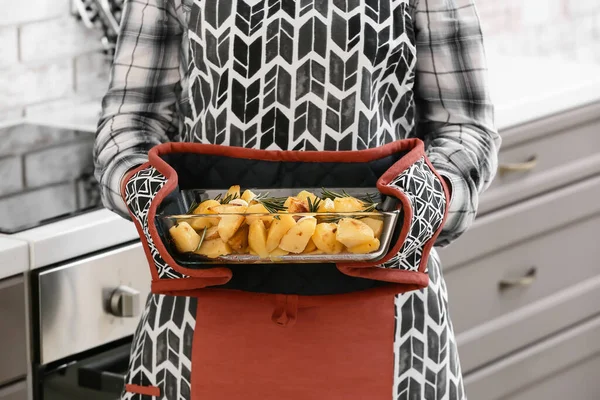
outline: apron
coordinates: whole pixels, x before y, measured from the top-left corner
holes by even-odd
[[[188,93],[179,107],[185,121],[182,143],[167,143],[151,149],[148,162],[127,174],[121,191],[140,235],[152,273],[152,291],[134,339],[123,399],[229,400],[235,398],[272,400],[453,399],[465,399],[453,331],[447,311],[447,293],[433,245],[445,218],[449,193],[425,154],[423,142],[410,137],[415,125],[412,93],[415,60],[414,37],[407,2],[402,0],[258,0],[195,0],[189,9],[189,65],[184,84]],[[252,188],[367,187],[396,198],[403,211],[389,253],[376,263],[284,265],[251,265],[193,266],[177,264],[156,221],[157,215],[182,213],[181,189],[225,189],[234,184]]]

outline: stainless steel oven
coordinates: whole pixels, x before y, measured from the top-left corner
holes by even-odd
[[[80,399],[91,400],[118,399],[123,388],[124,378],[128,365],[131,338],[136,328],[142,308],[150,291],[150,276],[141,243],[137,242],[102,251],[98,253],[33,272],[31,281],[33,349],[33,400],[67,400]]]

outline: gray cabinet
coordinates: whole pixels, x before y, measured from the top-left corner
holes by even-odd
[[[600,242],[598,238],[600,221],[600,103],[502,132],[504,144],[500,154],[500,169],[497,179],[481,199],[480,212],[471,229],[452,245],[440,251],[449,292],[450,312],[455,327],[468,398],[480,400],[535,400],[561,398],[577,400],[596,400],[600,398],[600,381],[597,374],[600,367]]]
[[[26,348],[27,344],[26,327],[25,286],[23,277],[16,277],[0,281],[0,384],[17,380],[27,374],[27,355]],[[0,399],[4,399],[1,395]]]
[[[28,400],[27,393],[27,386],[25,381],[17,383],[1,388],[0,389],[0,400]]]

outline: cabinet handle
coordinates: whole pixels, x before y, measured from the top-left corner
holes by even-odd
[[[502,174],[512,172],[525,172],[534,169],[537,165],[538,160],[537,155],[532,155],[527,161],[520,163],[508,163],[499,165],[499,172]]]
[[[499,289],[504,290],[509,289],[515,287],[525,287],[529,286],[534,283],[537,277],[537,267],[531,267],[524,276],[516,279],[504,279],[499,282]]]

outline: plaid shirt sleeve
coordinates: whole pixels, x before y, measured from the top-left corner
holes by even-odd
[[[428,155],[433,165],[448,183],[451,189],[451,198],[447,220],[436,245],[445,246],[465,232],[472,223],[477,212],[479,195],[489,186],[495,174],[497,166],[497,154],[502,141],[494,125],[493,107],[488,90],[486,61],[479,18],[473,0],[418,0],[414,13],[417,53],[416,98],[419,121],[419,135],[426,143]]]
[[[178,122],[176,108],[176,99],[180,84],[179,60],[182,36],[181,20],[176,13],[182,9],[176,10],[169,0],[128,0],[122,15],[119,38],[112,67],[109,88],[102,102],[102,112],[97,131],[94,151],[95,175],[100,184],[103,202],[106,207],[129,219],[129,215],[120,194],[120,183],[126,171],[147,161],[147,151],[155,145],[166,141],[170,133],[178,130]]]

